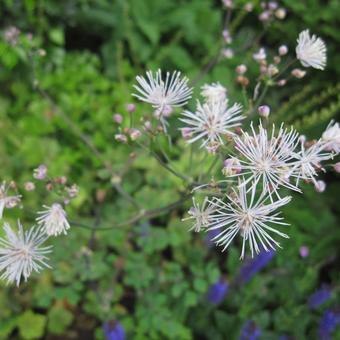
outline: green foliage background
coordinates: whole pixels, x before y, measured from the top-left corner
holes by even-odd
[[[206,300],[207,288],[223,275],[230,281],[236,276],[241,265],[237,245],[222,255],[219,249],[207,248],[203,235],[188,233],[188,225],[180,221],[188,204],[168,214],[130,226],[97,232],[93,238],[90,230],[73,226],[68,235],[53,239],[54,251],[51,256],[52,270],[46,270],[19,288],[0,286],[0,339],[103,339],[102,322],[112,319],[120,320],[130,339],[237,339],[244,321],[251,319],[263,330],[262,339],[275,339],[284,334],[300,339],[316,339],[318,322],[325,308],[339,304],[339,246],[340,240],[338,195],[340,188],[338,175],[331,173],[324,177],[328,184],[326,193],[318,194],[310,187],[305,187],[305,195],[297,195],[283,213],[291,226],[287,232],[290,236],[269,266],[245,285],[232,291],[218,307],[211,306]],[[110,176],[100,159],[90,152],[77,131],[59,114],[59,110],[90,138],[116,172],[120,172],[131,156],[129,148],[113,141],[117,128],[112,121],[112,113],[119,112],[127,117],[125,105],[133,100],[130,94],[135,76],[149,69],[179,69],[193,80],[220,48],[223,13],[220,1],[204,0],[62,0],[0,0],[2,29],[14,24],[23,32],[32,32],[34,37],[14,47],[0,39],[0,179],[15,180],[21,185],[32,178],[32,170],[42,163],[47,164],[52,175],[65,175],[80,186],[80,196],[70,205],[69,219],[107,226],[128,218],[135,210],[112,187]],[[329,0],[326,6],[318,0],[285,0],[280,4],[288,9],[287,19],[272,24],[262,43],[274,49],[285,42],[293,52],[298,32],[308,27],[326,40],[328,49],[328,65],[325,72],[311,71],[305,78],[277,91],[270,92],[267,101],[272,107],[274,119],[293,124],[310,138],[319,136],[330,119],[338,114],[340,105],[338,77],[340,73],[340,57],[336,50],[339,43],[338,0]],[[177,198],[184,185],[179,179],[163,170],[145,153],[139,152],[133,166],[122,178],[122,187],[147,209],[163,206]],[[251,60],[252,50],[248,50],[230,60],[223,60],[198,82],[196,93],[203,82],[219,81],[226,86],[233,101],[242,101],[242,94],[235,82],[235,66]],[[254,1],[255,13],[242,15],[234,28],[234,46],[241,48],[244,42],[252,39],[263,29],[257,18],[260,2]],[[309,311],[306,302],[309,295],[325,282],[333,287],[332,299],[314,311]],[[176,167],[184,171],[187,167],[189,151],[181,141],[169,151],[175,159]],[[39,210],[42,203],[52,203],[43,190],[25,194],[25,204],[33,211]],[[14,222],[19,217],[28,225],[33,223],[33,217],[19,209],[8,211],[6,216]],[[58,110],[33,88],[34,79],[38,79],[41,87],[46,90],[57,104]],[[31,48],[44,48],[46,57],[29,59],[24,51]],[[303,244],[310,248],[310,256],[302,260],[298,250]],[[147,106],[137,105],[136,119],[149,112]],[[196,165],[203,169],[208,166],[196,158]],[[246,1],[239,0],[235,3],[241,7]],[[103,203],[98,198],[103,192],[105,196]],[[339,328],[333,338],[340,339]]]

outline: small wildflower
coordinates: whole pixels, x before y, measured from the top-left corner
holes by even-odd
[[[28,191],[34,191],[35,189],[35,185],[34,183],[29,181],[30,182],[26,182],[24,185],[25,190]]]
[[[226,49],[222,49],[222,56],[227,59],[232,59],[234,57],[234,53],[233,49],[229,48],[224,48]]]
[[[113,137],[115,137],[115,139],[117,142],[126,143],[128,142],[127,136],[123,134],[117,134]]]
[[[128,103],[126,106],[126,108],[127,112],[131,113],[135,112],[136,108],[135,104],[131,103]]]
[[[286,10],[284,8],[280,8],[275,11],[275,15],[277,18],[282,20],[283,19],[286,17]]]
[[[333,167],[335,171],[335,172],[340,173],[340,162],[336,162],[338,163],[335,163]]]
[[[244,9],[246,12],[252,12],[253,8],[254,10],[254,5],[250,2],[249,2],[245,4]]]
[[[207,198],[205,198],[201,207],[198,203],[197,204],[194,197],[193,200],[193,205],[188,212],[190,216],[186,218],[182,219],[184,221],[194,219],[194,223],[193,226],[188,230],[194,230],[195,232],[199,232],[203,229],[207,228],[209,225],[211,219],[211,215],[212,215],[214,211],[214,207],[209,202]]]
[[[309,30],[303,30],[299,35],[297,41],[296,54],[301,63],[305,67],[312,67],[317,69],[324,70],[326,63],[326,45],[322,39],[314,35],[310,36]]]
[[[330,299],[331,295],[331,291],[329,287],[325,285],[319,289],[311,295],[308,299],[308,305],[311,309],[315,309],[316,308],[325,302]]]
[[[141,137],[142,133],[141,135],[141,131],[135,128],[133,128],[129,130],[129,135],[132,141],[134,141]]]
[[[107,340],[125,340],[126,338],[125,331],[122,325],[117,321],[110,321],[104,323],[103,327],[105,338]]]
[[[279,47],[278,52],[280,56],[283,56],[287,54],[288,52],[288,47],[285,45],[283,45]]]
[[[259,339],[261,335],[261,331],[257,326],[254,321],[247,321],[242,328],[239,340],[255,340]]]
[[[267,202],[269,197],[266,191],[263,191],[257,200],[255,200],[256,190],[256,186],[252,185],[250,197],[247,195],[245,186],[239,187],[237,191],[233,188],[233,194],[228,196],[228,203],[223,202],[220,198],[215,198],[210,202],[215,211],[211,219],[208,229],[219,229],[220,233],[212,240],[223,247],[223,251],[225,251],[238,233],[242,238],[242,249],[240,258],[244,259],[246,242],[248,242],[251,252],[253,258],[255,253],[260,253],[260,248],[258,244],[268,252],[270,248],[275,250],[275,246],[280,248],[280,244],[269,235],[268,231],[288,239],[287,235],[273,228],[268,224],[286,225],[279,216],[277,212],[271,215],[271,213],[290,202],[291,197],[286,197],[273,202]]]
[[[33,177],[38,180],[44,180],[46,178],[47,174],[47,167],[44,165],[42,164],[37,167],[39,168],[34,169],[33,172]]]
[[[73,184],[71,187],[67,187],[66,190],[70,198],[73,198],[77,196],[79,192],[79,189],[77,185]]]
[[[314,184],[315,190],[319,193],[321,193],[325,191],[326,189],[326,183],[324,181],[320,180],[316,181]]]
[[[336,153],[340,153],[340,126],[338,122],[331,121],[322,135],[322,139],[325,144],[325,149],[328,151],[333,151]]]
[[[20,202],[21,196],[22,195],[8,195],[8,190],[10,189],[11,185],[6,186],[6,182],[3,182],[0,186],[0,218],[1,220],[3,216],[3,212],[5,208],[10,209],[15,207]]]
[[[296,68],[291,71],[292,76],[293,76],[298,79],[302,79],[306,74],[307,72],[303,70]]]
[[[242,74],[246,73],[247,69],[247,66],[243,64],[241,64],[237,66],[236,69],[237,74],[244,75]]]
[[[48,238],[45,234],[41,232],[40,228],[33,227],[27,231],[24,232],[21,224],[18,220],[18,232],[13,231],[9,224],[5,222],[4,226],[5,236],[0,239],[0,271],[2,271],[1,279],[5,279],[9,283],[15,283],[19,286],[22,276],[26,282],[32,271],[38,272],[45,267],[51,268],[46,262],[49,259],[44,255],[51,252],[51,246],[45,247],[40,247]]]
[[[41,216],[36,219],[39,225],[41,226],[48,236],[57,236],[62,233],[67,234],[67,231],[70,227],[69,222],[68,224],[66,213],[60,203],[54,203],[49,207],[45,205],[43,206],[46,210],[37,213]]]
[[[320,339],[325,340],[331,340],[332,338],[332,334],[336,327],[340,322],[340,314],[339,310],[335,310],[327,309],[324,313],[320,321],[319,326],[319,335]]]
[[[265,60],[267,56],[266,53],[265,49],[264,48],[260,48],[259,51],[254,54],[253,55],[254,60],[260,62],[258,61]]]

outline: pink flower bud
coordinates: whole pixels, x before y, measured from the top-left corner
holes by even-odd
[[[129,135],[131,139],[132,140],[134,141],[138,139],[141,135],[141,131],[137,129],[133,128],[129,130]]]
[[[24,186],[25,190],[28,191],[34,191],[35,189],[35,184],[32,182],[26,182]]]
[[[284,8],[280,8],[275,11],[275,15],[277,18],[282,20],[283,19],[286,17],[286,10]]]
[[[297,69],[293,69],[291,72],[292,75],[298,79],[299,79],[303,78],[306,74],[306,71],[299,69],[295,68]]]
[[[315,190],[319,193],[321,193],[325,191],[326,187],[326,183],[324,181],[320,180],[318,181],[314,184],[315,188]]]
[[[181,128],[181,133],[183,138],[185,139],[189,139],[192,135],[192,129],[188,127],[183,127],[185,128]]]
[[[278,86],[282,86],[281,87],[286,85],[287,81],[286,79],[280,79],[277,83]]]
[[[305,258],[309,256],[309,248],[306,246],[301,246],[299,250],[300,256],[303,258]]]
[[[279,47],[278,51],[280,56],[283,56],[287,54],[288,52],[288,47],[285,45],[283,45]]]
[[[247,70],[247,66],[243,64],[239,65],[236,67],[236,70],[237,74],[243,75]]]
[[[123,120],[123,118],[121,114],[117,113],[113,115],[113,121],[118,124],[121,124]]]
[[[334,164],[334,170],[338,173],[340,173],[340,162],[338,162]]]
[[[130,103],[126,105],[126,109],[129,113],[133,113],[136,109],[135,104],[131,103]]]
[[[119,142],[126,143],[127,143],[128,140],[127,139],[126,135],[122,134],[116,134],[115,136],[115,140]]]
[[[227,59],[230,59],[234,57],[234,53],[232,49],[230,48],[226,48],[222,50],[222,56]]]
[[[270,112],[270,107],[267,105],[263,105],[258,108],[258,112],[261,117],[266,118],[269,116]]]

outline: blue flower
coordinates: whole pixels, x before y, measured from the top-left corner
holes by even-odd
[[[254,321],[248,320],[244,325],[241,330],[240,338],[238,339],[243,340],[254,340],[258,339],[261,335],[261,331],[256,325]]]
[[[106,340],[125,340],[125,333],[124,329],[121,324],[117,321],[110,321],[104,323],[103,328]]]
[[[215,237],[221,233],[221,229],[219,228],[217,229],[211,229],[207,231],[207,234],[205,238],[205,243],[208,248],[209,248],[213,247],[215,243],[211,240]]]
[[[227,281],[221,278],[219,281],[214,284],[210,286],[207,296],[208,301],[213,304],[215,305],[219,304],[223,300],[226,295],[228,291],[229,286],[227,282]]]
[[[314,292],[309,298],[308,301],[308,306],[312,309],[314,309],[328,300],[331,296],[331,291],[329,287],[325,286],[323,286],[323,287]]]
[[[320,321],[319,326],[319,335],[320,339],[325,340],[330,340],[331,338],[331,333],[335,330],[336,326],[340,323],[340,311],[330,310],[326,310],[323,315]]]
[[[268,251],[262,250],[256,257],[245,262],[243,266],[241,267],[239,275],[237,279],[237,281],[241,283],[245,283],[249,281],[253,276],[268,264],[275,254],[275,251],[272,250]]]

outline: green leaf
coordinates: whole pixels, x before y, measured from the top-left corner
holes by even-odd
[[[62,334],[71,323],[72,323],[73,319],[73,314],[67,310],[61,307],[55,306],[56,307],[52,307],[48,314],[48,329],[51,333],[58,334]]]
[[[17,324],[19,329],[20,335],[22,339],[26,339],[28,340],[33,339],[37,339],[42,337],[44,333],[44,330],[46,322],[46,316],[39,314],[37,314],[30,310],[26,310],[23,314],[19,316]]]

